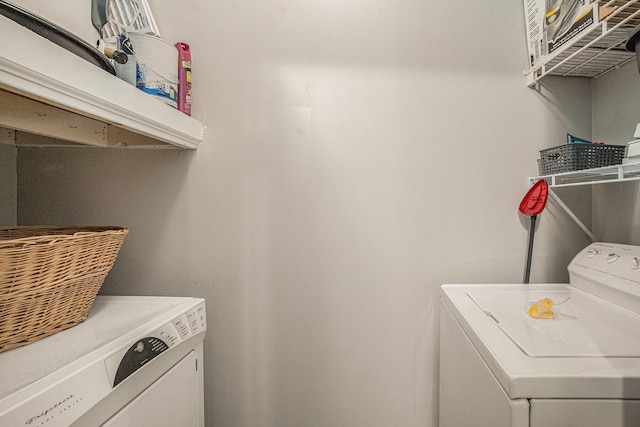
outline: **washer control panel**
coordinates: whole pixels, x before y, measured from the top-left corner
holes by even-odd
[[[640,246],[606,243],[593,243],[581,251],[571,262],[568,267],[571,285],[634,311],[640,314]]]
[[[589,274],[588,272],[598,273],[611,276],[612,280],[616,279],[640,283],[640,246],[603,243],[593,243],[578,254],[573,260],[569,266],[569,272],[576,272],[580,271],[583,274]]]
[[[146,336],[139,339],[128,347],[123,349],[105,360],[108,377],[113,388],[165,351],[177,345],[191,337],[206,330],[206,317],[204,304],[200,304],[194,308],[166,323]]]

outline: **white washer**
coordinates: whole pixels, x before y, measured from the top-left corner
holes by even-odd
[[[493,285],[477,284],[443,285],[441,292],[440,359],[440,427],[563,427],[570,426],[593,427],[640,427],[640,247],[627,245],[594,243],[579,253],[569,265],[570,284]],[[532,319],[526,309],[529,303],[550,297],[555,303],[567,301],[557,306],[554,319]]]
[[[197,298],[159,297],[125,297],[97,296],[87,319],[76,326],[28,345],[0,353],[0,426],[56,427],[61,426],[120,426],[147,425],[172,427],[177,426],[204,426],[203,367],[202,343],[206,329],[205,300]]]

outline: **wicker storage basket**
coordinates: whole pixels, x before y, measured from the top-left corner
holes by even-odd
[[[31,343],[45,337],[78,324],[86,318],[97,293],[114,262],[128,230],[120,227],[82,227],[31,226],[27,227],[0,227],[0,352]]]
[[[602,144],[580,143],[576,142],[543,150],[540,151],[539,172],[542,175],[547,175],[608,166],[622,163],[624,156],[625,146],[610,145]]]

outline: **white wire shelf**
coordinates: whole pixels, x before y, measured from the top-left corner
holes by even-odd
[[[640,162],[630,162],[617,165],[575,171],[549,175],[538,176],[529,178],[530,184],[544,178],[551,187],[564,187],[619,182],[635,181],[640,180]]]
[[[640,1],[602,1],[595,7],[606,8],[616,8],[612,13],[592,28],[583,32],[570,41],[568,46],[556,53],[549,54],[543,62],[524,72],[528,86],[533,86],[546,76],[551,75],[595,78],[614,70],[629,62],[634,61],[636,57],[635,52],[630,52],[625,49],[626,42],[640,24]]]

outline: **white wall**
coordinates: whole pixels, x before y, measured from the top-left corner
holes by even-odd
[[[604,141],[611,144],[623,145],[635,139],[633,135],[637,124],[640,123],[640,76],[636,63],[632,62],[626,65],[616,72],[607,74],[593,81],[593,117],[594,139]],[[640,239],[640,185],[636,182],[621,184],[613,183],[595,186],[593,190],[593,232],[599,240],[640,245]]]
[[[527,176],[538,174],[535,160],[540,149],[561,144],[567,133],[591,134],[591,83],[578,79],[548,79],[538,92],[524,86],[526,59],[522,5],[516,2],[319,1],[258,0],[215,2],[157,0],[152,7],[165,39],[190,43],[194,58],[194,113],[208,128],[198,152],[79,149],[21,149],[18,157],[19,223],[51,223],[122,224],[132,230],[102,291],[107,294],[195,295],[207,298],[209,326],[205,350],[207,422],[208,426],[437,426],[438,292],[442,282],[520,282],[529,221],[516,210],[527,188]],[[587,241],[552,202],[540,219],[532,281],[566,281],[565,264]],[[585,199],[573,196],[579,208]]]

